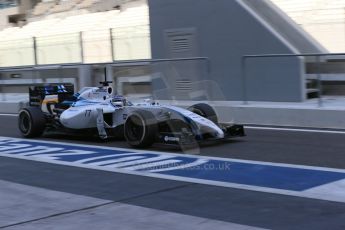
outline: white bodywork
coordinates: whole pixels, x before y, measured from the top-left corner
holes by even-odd
[[[114,101],[111,87],[94,87],[92,88],[85,88],[79,92],[78,100],[68,109],[61,114],[60,119],[61,124],[66,127],[72,129],[79,129],[98,128],[100,135],[104,130],[106,128],[114,128],[125,123],[127,117],[134,111],[139,109],[142,110],[147,110],[154,114],[157,121],[165,121],[167,116],[171,119],[179,119],[191,123],[196,126],[199,132],[209,132],[214,134],[218,138],[224,138],[224,132],[215,124],[213,122],[190,111],[179,107],[160,105],[158,103],[145,101],[134,105],[125,101]],[[108,124],[104,119],[104,113],[112,117],[112,123]]]

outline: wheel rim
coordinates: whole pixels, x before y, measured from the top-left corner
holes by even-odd
[[[26,134],[30,131],[31,127],[31,121],[29,115],[25,112],[23,112],[20,116],[20,123],[19,127],[22,133]]]
[[[126,133],[127,138],[129,141],[140,142],[143,138],[145,130],[143,120],[139,117],[135,115],[133,115],[129,117],[127,122],[126,123]]]

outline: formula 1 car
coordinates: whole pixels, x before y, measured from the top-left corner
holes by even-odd
[[[74,94],[74,86],[71,84],[54,84],[30,87],[29,92],[30,99],[29,106],[23,109],[19,113],[19,129],[23,136],[29,138],[41,136],[45,131],[54,130],[59,130],[69,132],[79,132],[95,134],[102,139],[106,139],[110,136],[124,138],[130,146],[138,148],[146,148],[157,142],[168,144],[188,145],[207,140],[216,140],[245,135],[243,126],[239,125],[219,125],[216,113],[212,107],[207,104],[202,103],[194,105],[187,109],[168,105],[161,105],[157,102],[146,100],[140,103],[133,104],[122,96],[113,94],[113,89],[109,84],[110,82],[105,80],[100,87],[87,87]]]

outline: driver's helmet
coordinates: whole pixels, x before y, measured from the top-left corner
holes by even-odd
[[[125,106],[127,105],[127,101],[126,98],[120,95],[114,95],[111,101],[114,106]]]

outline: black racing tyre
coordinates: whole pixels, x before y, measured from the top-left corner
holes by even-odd
[[[139,148],[146,148],[151,146],[155,141],[158,131],[158,127],[157,122],[154,116],[151,112],[143,110],[139,110],[132,113],[128,116],[124,125],[124,136],[128,144],[134,147]]]
[[[215,111],[210,105],[203,103],[198,103],[200,104],[195,104],[187,109],[195,113],[212,121],[213,123],[218,124],[218,119],[217,115]]]
[[[18,126],[20,131],[24,137],[30,138],[34,137],[38,137],[42,135],[46,127],[46,120],[44,115],[40,108],[36,107],[29,107],[22,109],[19,113]]]

